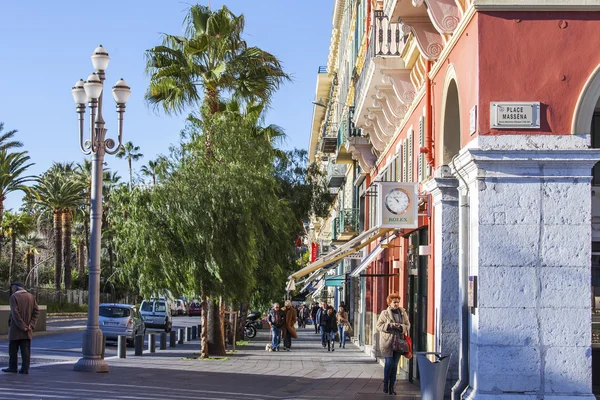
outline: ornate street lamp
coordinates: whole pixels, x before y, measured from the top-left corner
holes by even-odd
[[[87,327],[83,333],[82,346],[83,357],[76,363],[74,369],[78,371],[95,372],[108,372],[108,366],[103,357],[103,346],[102,333],[99,327],[100,267],[101,241],[102,207],[103,164],[105,153],[113,155],[117,153],[122,143],[123,115],[125,111],[125,105],[131,92],[124,80],[120,79],[112,89],[113,96],[117,104],[118,122],[118,142],[112,139],[105,139],[106,131],[102,114],[103,92],[103,83],[105,79],[105,71],[110,59],[105,49],[100,45],[95,50],[91,57],[92,63],[95,70],[85,81],[79,80],[72,89],[72,93],[78,114],[80,147],[85,156],[92,154],[91,198],[91,209],[90,222],[91,232],[88,297],[88,312]],[[89,140],[84,140],[84,115],[87,101],[90,108],[90,136]]]

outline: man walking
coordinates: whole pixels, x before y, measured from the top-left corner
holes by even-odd
[[[319,333],[319,322],[318,322],[316,317],[317,317],[318,310],[320,309],[317,303],[313,303],[311,310],[311,319],[313,323],[315,331],[315,334]]]
[[[322,306],[318,310],[316,316],[316,324],[318,324],[320,330],[322,342],[322,347],[325,348],[326,346],[326,332],[325,328],[327,323],[327,307],[328,307],[326,302],[322,302]]]
[[[272,338],[271,349],[273,351],[279,351],[282,335],[282,328],[285,324],[286,317],[285,312],[280,309],[279,303],[274,303],[273,307],[269,313],[268,317],[268,321],[271,329]]]
[[[39,314],[39,309],[35,297],[29,293],[24,289],[24,285],[19,282],[15,282],[11,283],[11,292],[13,292],[10,299],[9,334],[8,332],[9,346],[9,367],[2,370],[2,372],[28,374],[30,363],[30,348],[33,330],[35,327]],[[20,371],[17,369],[18,365],[18,351],[19,347],[21,352],[22,363]]]

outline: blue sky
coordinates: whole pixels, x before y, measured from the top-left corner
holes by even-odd
[[[127,105],[124,124],[124,139],[141,147],[144,158],[134,166],[138,168],[157,155],[168,152],[169,144],[177,142],[185,115],[170,117],[149,107],[142,98],[149,82],[144,70],[144,51],[160,43],[161,33],[182,34],[184,14],[191,3],[169,0],[137,0],[92,2],[79,0],[39,1],[0,1],[0,121],[5,122],[4,131],[15,129],[35,165],[30,169],[33,174],[43,173],[55,160],[81,162],[84,157],[79,150],[76,112],[70,89],[79,78],[85,79],[93,70],[89,56],[98,44],[102,44],[109,53],[111,60],[106,73],[105,87],[112,87],[120,77],[124,79],[133,90]],[[220,1],[210,0],[210,6],[214,9],[226,4],[235,14],[244,14],[246,21],[245,37],[248,42],[274,54],[282,61],[286,72],[293,76],[293,82],[285,85],[275,95],[266,122],[282,126],[288,135],[284,148],[307,148],[309,139],[318,66],[326,64],[330,40],[333,0],[236,0]],[[107,122],[108,137],[116,135],[116,114],[112,96],[105,96],[104,118]],[[127,162],[108,155],[106,161],[110,169],[118,171],[123,180],[128,180]],[[5,204],[6,208],[18,209],[22,195],[10,195]]]

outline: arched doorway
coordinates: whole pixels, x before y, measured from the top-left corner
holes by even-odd
[[[442,157],[442,165],[449,165],[451,162],[453,157],[458,154],[461,148],[461,139],[460,134],[461,130],[460,121],[460,114],[458,88],[455,80],[452,79],[447,88],[444,111],[443,130]]]

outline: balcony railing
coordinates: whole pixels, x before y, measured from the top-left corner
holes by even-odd
[[[386,14],[381,10],[375,10],[367,51],[365,58],[365,62],[359,78],[356,84],[356,97],[358,98],[369,89],[366,85],[368,84],[373,66],[373,59],[379,57],[400,57],[407,38],[402,32],[401,25],[399,22],[391,22]]]
[[[351,208],[349,209],[344,209],[340,211],[339,218],[338,216],[340,225],[339,227],[341,232],[358,232],[359,220],[359,209]]]
[[[326,66],[319,66],[318,69],[318,74],[326,74],[328,73],[327,68]]]
[[[331,237],[332,241],[333,241],[337,240],[340,232],[339,229],[339,217],[337,217],[333,219],[332,224]]]
[[[340,187],[345,179],[348,166],[347,164],[337,164],[330,162],[327,167],[327,177],[328,187]]]

